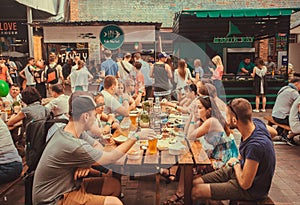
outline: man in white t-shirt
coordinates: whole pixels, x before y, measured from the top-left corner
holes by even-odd
[[[9,102],[11,106],[13,103],[14,102],[21,102],[21,99],[20,88],[18,84],[14,83],[15,84],[12,84],[9,92],[7,96],[2,98],[3,101],[5,102]]]
[[[50,87],[50,92],[54,99],[52,100],[47,104],[44,106],[46,107],[53,113],[54,117],[57,117],[68,113],[69,109],[68,103],[69,99],[69,96],[65,95],[63,85],[59,84],[57,84]]]
[[[123,99],[123,103],[122,104],[114,97],[116,90],[118,87],[118,82],[116,78],[113,76],[109,75],[105,77],[104,82],[104,90],[101,91],[102,95],[103,94],[105,102],[105,108],[104,112],[107,114],[112,113],[116,113],[122,116],[127,117],[129,116],[129,102],[128,104],[129,99]]]

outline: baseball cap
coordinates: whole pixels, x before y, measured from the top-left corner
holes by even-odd
[[[160,52],[162,53],[159,53],[158,57],[159,59],[164,57],[167,58],[169,56],[164,52]]]
[[[78,96],[74,96],[72,100],[72,107],[70,109],[70,115],[73,116],[79,116],[83,113],[88,112],[95,109],[96,108],[96,104],[92,97],[87,95],[80,95]]]

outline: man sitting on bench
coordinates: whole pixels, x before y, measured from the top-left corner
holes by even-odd
[[[13,142],[11,135],[7,126],[3,121],[4,120],[0,119],[0,134],[1,132],[0,141],[0,184],[4,184],[5,183],[10,182],[16,179],[21,175],[23,167],[22,166],[22,160],[20,156],[19,157],[18,152]]]
[[[274,147],[271,138],[270,134],[265,124],[260,119],[252,119],[252,106],[247,100],[240,98],[232,100],[228,105],[226,111],[227,121],[231,129],[237,128],[240,132],[242,137],[239,149],[240,154],[239,159],[235,158],[232,158],[227,162],[229,166],[225,167],[213,172],[204,175],[198,178],[194,179],[193,184],[192,195],[193,199],[233,200],[251,200],[255,201],[267,198],[271,184],[275,169],[276,160]]]
[[[295,101],[292,106],[290,112],[289,118],[289,122],[291,130],[291,133],[286,137],[288,137],[288,141],[286,142],[290,145],[298,145],[294,140],[294,136],[297,136],[295,135],[300,134],[300,95]]]
[[[293,78],[288,85],[281,88],[278,93],[277,96],[272,112],[272,116],[275,122],[282,124],[289,125],[289,116],[290,112],[293,102],[297,99],[299,95],[300,85],[300,78]],[[284,133],[283,129],[279,127],[277,127],[278,136],[279,135],[281,135],[283,140],[289,143],[290,144],[294,143],[293,142],[292,138],[288,138],[288,133]]]

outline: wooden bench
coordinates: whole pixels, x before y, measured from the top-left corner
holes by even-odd
[[[275,122],[272,116],[265,116],[264,119],[268,121],[267,122],[269,126],[276,125],[282,128],[288,133],[288,131],[291,131],[291,129],[288,125],[282,124]]]
[[[24,175],[26,172],[28,168],[26,164],[23,163],[23,169],[21,174],[18,178],[13,181],[5,183],[6,184],[1,184],[0,187],[0,195],[1,199],[3,196],[4,201],[7,201],[7,197],[8,191],[10,191],[16,184],[22,180]]]
[[[271,198],[269,197],[266,198],[266,199],[258,201],[240,201],[242,200],[236,201],[230,201],[230,203],[228,204],[233,205],[273,205],[275,204]]]

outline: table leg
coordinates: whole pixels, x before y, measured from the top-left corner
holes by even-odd
[[[192,169],[193,165],[185,165],[183,166],[184,168],[184,204],[192,205],[190,204],[192,204],[191,193],[192,189],[193,173]]]
[[[160,205],[160,175],[158,172],[156,175],[156,205]]]

